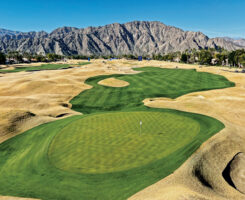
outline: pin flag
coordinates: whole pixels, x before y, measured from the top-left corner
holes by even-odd
[[[141,131],[142,121],[140,121],[140,134],[141,136]]]

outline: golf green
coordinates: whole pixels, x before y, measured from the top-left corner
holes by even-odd
[[[84,118],[75,121],[64,128],[61,131],[55,138],[52,143],[49,150],[49,157],[52,163],[57,167],[61,169],[73,172],[90,173],[102,173],[126,170],[131,168],[138,167],[162,158],[175,151],[191,141],[200,131],[200,127],[198,122],[190,118],[171,113],[157,112],[142,112],[114,112],[102,114],[90,115]],[[140,128],[140,121],[143,123]]]

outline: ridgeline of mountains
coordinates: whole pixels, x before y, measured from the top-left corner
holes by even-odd
[[[216,48],[221,47],[228,50],[245,49],[245,39],[219,38],[209,38],[201,32],[184,31],[178,28],[172,26],[168,26],[160,22],[154,21],[150,22],[146,21],[135,21],[123,24],[116,23],[98,27],[79,28],[67,27],[59,28],[50,33],[42,32],[22,32],[0,29],[0,51],[4,52],[11,51],[15,51],[42,54],[53,53],[64,55],[73,55],[77,54],[82,55],[119,55],[126,54],[143,55],[160,54],[179,51],[183,51],[187,49],[197,49]]]

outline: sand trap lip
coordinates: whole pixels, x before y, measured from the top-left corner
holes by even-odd
[[[102,80],[97,83],[104,86],[113,87],[125,87],[129,85],[129,83],[125,81],[114,78],[109,78]]]

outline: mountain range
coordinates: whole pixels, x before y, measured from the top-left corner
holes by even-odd
[[[22,33],[18,31],[14,31],[3,29],[0,28],[0,37],[6,35],[14,35]]]
[[[11,31],[4,29],[0,29],[0,51],[4,52],[11,51],[17,51],[41,54],[54,53],[62,55],[72,55],[76,54],[83,55],[117,55],[126,54],[143,55],[160,54],[179,51],[183,51],[187,49],[197,49],[216,48],[221,47],[228,50],[245,49],[245,39],[234,39],[225,37],[217,38],[210,38],[201,32],[185,31],[173,26],[169,26],[157,21],[135,21],[123,24],[115,23],[103,26],[82,28],[66,27],[58,28],[49,33],[43,31],[39,32],[27,32]]]

